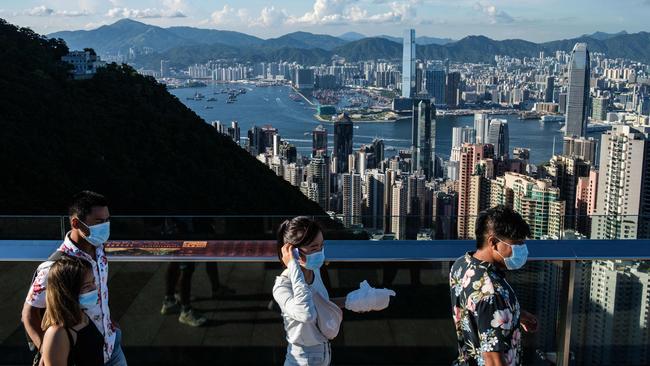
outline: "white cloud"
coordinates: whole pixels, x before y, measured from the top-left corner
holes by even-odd
[[[284,9],[280,9],[273,6],[264,7],[257,16],[252,15],[245,9],[237,9],[227,4],[212,13],[209,20],[203,22],[203,24],[209,23],[222,26],[227,25],[244,25],[250,27],[272,28],[286,25],[295,26],[342,25],[365,24],[369,23],[380,24],[392,23],[397,24],[433,24],[432,20],[418,18],[416,8],[423,0],[396,0],[382,2],[381,6],[384,11],[370,13],[363,4],[368,5],[368,0],[315,0],[311,10],[301,15],[290,14]]]
[[[107,12],[106,16],[113,18],[178,18],[187,17],[184,13],[179,10],[169,9],[148,8],[144,9],[118,8],[112,8]]]
[[[276,9],[273,5],[269,7],[264,7],[261,11],[259,17],[251,22],[251,25],[256,25],[264,27],[275,27],[283,25],[285,23],[289,16],[285,10]]]
[[[85,10],[79,11],[57,10],[41,5],[42,6],[37,6],[30,9],[27,9],[19,13],[14,14],[17,15],[22,15],[36,17],[46,17],[50,16],[67,17],[74,17],[87,16],[92,14]]]
[[[512,23],[516,20],[503,10],[498,10],[495,5],[485,3],[481,3],[477,2],[473,8],[486,16],[490,24],[499,24]]]
[[[286,21],[291,24],[321,25],[344,24],[381,23],[415,23],[421,21],[417,19],[416,6],[423,2],[419,0],[395,1],[380,1],[376,3],[388,6],[387,11],[372,14],[362,7],[359,0],[316,0],[311,11],[299,17],[291,17]]]
[[[215,10],[211,15],[211,21],[216,25],[234,24],[239,18],[237,15],[238,11],[227,4],[220,10]]]

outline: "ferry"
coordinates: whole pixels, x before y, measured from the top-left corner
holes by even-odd
[[[541,122],[564,122],[565,118],[563,115],[545,115],[541,117]]]
[[[589,122],[587,125],[587,131],[585,132],[601,132],[610,130],[612,128],[613,124],[604,123],[600,122]],[[566,125],[560,129],[561,133],[566,131]]]

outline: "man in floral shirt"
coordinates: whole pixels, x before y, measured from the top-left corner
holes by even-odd
[[[476,222],[477,251],[467,253],[455,262],[450,271],[450,291],[453,317],[457,334],[459,354],[453,365],[472,366],[477,365],[518,366],[522,363],[521,328],[525,331],[536,332],[537,322],[533,315],[521,310],[515,293],[506,280],[504,269],[515,270],[520,268],[525,264],[528,252],[524,241],[530,234],[529,226],[517,212],[503,206],[498,206],[481,213]]]
[[[98,303],[94,306],[83,309],[104,337],[104,359],[105,365],[114,366],[126,366],[127,362],[121,348],[120,343],[121,332],[111,318],[108,304],[108,263],[103,247],[109,236],[110,231],[109,212],[106,199],[98,193],[88,191],[84,191],[75,195],[69,209],[71,231],[66,234],[64,241],[57,250],[66,255],[82,258],[91,264],[97,289],[99,293]],[[45,307],[48,274],[53,261],[49,260],[39,265],[34,279],[30,287],[22,312],[22,320],[29,337],[36,348],[40,349],[43,338],[43,331],[41,327],[42,314]]]

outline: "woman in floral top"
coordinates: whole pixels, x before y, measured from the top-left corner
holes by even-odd
[[[455,262],[450,271],[450,290],[453,318],[458,339],[459,356],[453,365],[521,365],[522,353],[520,324],[525,331],[536,331],[537,322],[534,316],[521,310],[515,293],[506,280],[503,269],[517,270],[526,262],[527,250],[524,239],[530,235],[529,225],[517,213],[503,206],[498,206],[481,213],[476,223],[477,251],[467,253]]]

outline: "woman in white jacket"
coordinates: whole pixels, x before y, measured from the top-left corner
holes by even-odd
[[[321,228],[316,222],[307,217],[298,217],[283,222],[278,231],[278,250],[280,259],[287,269],[277,278],[273,290],[273,297],[281,308],[288,345],[284,366],[304,365],[313,366],[330,365],[331,351],[329,341],[318,328],[317,318],[318,314],[314,301],[313,292],[317,291],[324,299],[329,299],[329,295],[322,281],[319,270],[324,261],[324,241]],[[337,298],[331,300],[340,307],[344,307],[346,298]]]
[[[390,296],[396,295],[393,291],[384,289],[373,289],[365,282],[361,285],[361,289],[352,292],[345,297],[331,299],[322,281],[319,270],[325,259],[324,241],[321,227],[309,217],[298,217],[283,222],[278,230],[278,256],[286,268],[282,274],[277,277],[273,289],[273,297],[281,309],[288,346],[284,366],[328,366],[331,361],[331,349],[329,340],[336,336],[342,317],[341,307],[356,312],[362,312],[385,309],[388,305]]]

